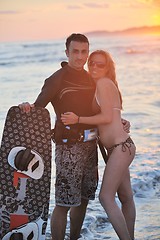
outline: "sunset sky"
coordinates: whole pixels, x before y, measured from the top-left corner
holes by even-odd
[[[81,0],[77,1],[73,0],[0,0],[0,41],[3,42],[9,41],[40,40],[47,40],[66,37],[73,32],[79,32],[84,33],[89,31],[102,30],[114,31],[115,30],[120,30],[131,27],[146,26],[160,25],[160,0],[109,0],[111,1],[103,0]]]

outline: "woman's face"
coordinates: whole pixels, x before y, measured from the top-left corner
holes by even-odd
[[[107,71],[107,67],[106,58],[101,54],[93,54],[93,56],[91,56],[90,61],[89,59],[88,66],[89,72],[94,80],[97,80],[106,76]]]

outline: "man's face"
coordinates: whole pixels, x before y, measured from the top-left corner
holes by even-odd
[[[88,43],[83,42],[71,41],[70,45],[68,50],[66,50],[66,54],[68,58],[68,62],[69,66],[77,70],[82,70],[82,69],[84,66],[87,60],[89,52],[89,47]]]

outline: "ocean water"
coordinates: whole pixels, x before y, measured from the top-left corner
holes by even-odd
[[[121,36],[99,37],[90,37],[90,51],[97,49],[101,49],[108,50],[112,55],[116,64],[117,74],[117,78],[123,97],[123,104],[124,110],[122,115],[131,122],[131,136],[134,140],[137,147],[137,151],[135,159],[130,167],[132,185],[135,199],[137,213],[135,233],[136,240],[155,240],[160,239],[160,119],[160,40],[160,36]],[[0,112],[0,139],[2,135],[4,123],[7,112],[10,107],[25,101],[34,102],[43,84],[44,80],[60,67],[60,62],[67,59],[64,52],[65,47],[64,43],[66,39],[58,39],[60,40],[28,42],[0,43],[0,101],[1,105]],[[105,166],[100,151],[99,154],[99,183],[95,200],[90,202],[88,207],[86,217],[83,226],[80,239],[95,240],[111,239],[114,240],[118,239],[107,217],[98,200],[98,195]],[[52,182],[51,195],[48,224],[47,229],[47,240],[50,236],[50,215],[54,206],[54,189],[55,173],[54,154],[53,154],[52,165]],[[53,126],[55,119],[55,115],[50,104],[47,107],[50,112]],[[67,227],[66,240],[69,233],[69,223]],[[54,153],[54,143],[53,145],[53,153]]]

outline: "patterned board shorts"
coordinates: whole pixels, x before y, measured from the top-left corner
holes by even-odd
[[[69,206],[67,207],[75,206],[79,206],[81,203],[81,198],[91,200],[95,199],[95,192],[97,188],[98,180],[98,158],[96,142],[94,140],[89,142],[81,143],[77,143],[69,145],[65,144],[61,145],[56,145],[55,155],[56,169],[55,197],[56,205],[63,206]]]

